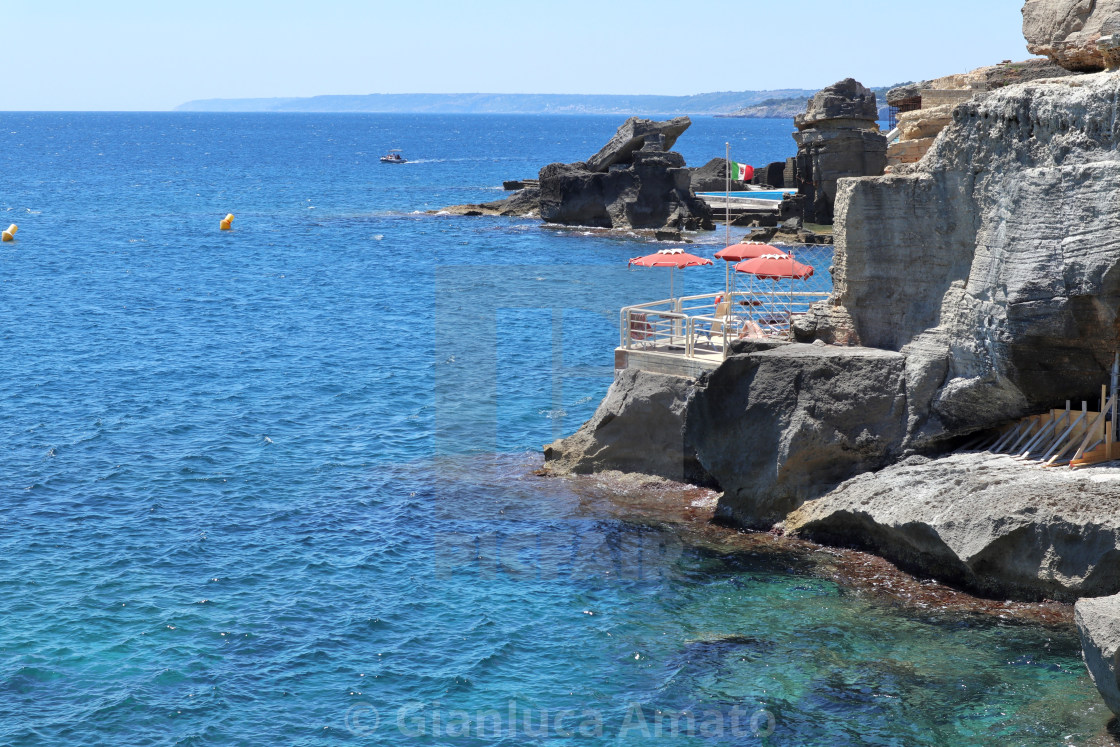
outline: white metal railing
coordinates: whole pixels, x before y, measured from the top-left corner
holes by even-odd
[[[811,304],[829,298],[828,292],[780,292],[774,293],[737,291],[730,294],[712,293],[664,300],[626,307],[620,311],[620,347],[628,350],[639,349],[655,350],[695,358],[698,353],[720,353],[723,358],[727,357],[732,340],[745,337],[789,339],[792,319],[807,312]]]

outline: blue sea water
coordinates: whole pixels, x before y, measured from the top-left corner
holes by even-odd
[[[664,273],[627,270],[626,259],[651,250],[638,237],[545,229],[532,221],[422,214],[449,204],[497,199],[502,179],[531,176],[546,162],[585,159],[619,124],[611,117],[0,113],[0,222],[19,224],[17,241],[0,246],[0,736],[1,744],[697,744],[1051,744],[1094,740],[1108,720],[1083,669],[1073,631],[951,613],[896,608],[838,585],[791,554],[719,552],[683,542],[669,528],[619,519],[576,488],[531,476],[541,444],[572,431],[591,414],[610,382],[619,306],[665,296]],[[676,146],[693,165],[724,155],[760,164],[792,154],[789,124],[781,121],[698,119]],[[677,273],[681,292],[709,292],[723,283],[719,267]],[[411,163],[381,166],[378,156],[401,147]],[[695,237],[702,252],[723,246],[719,234]],[[227,211],[236,214],[233,232],[216,230]]]

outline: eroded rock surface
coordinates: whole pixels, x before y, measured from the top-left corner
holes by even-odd
[[[545,166],[539,173],[540,201],[540,217],[547,223],[621,229],[711,230],[714,226],[711,210],[706,202],[696,196],[691,186],[691,173],[681,155],[667,149],[691,123],[687,116],[663,122],[630,118],[602,150],[586,162],[567,164],[556,163]]]
[[[838,179],[882,174],[886,165],[887,142],[885,136],[879,132],[877,124],[878,111],[874,92],[850,78],[823,89],[809,100],[805,114],[794,118],[798,131],[793,136],[798,146],[797,165],[798,189],[805,197],[804,217],[808,222],[832,224]]]
[[[913,457],[878,472],[855,477],[824,496],[805,503],[786,520],[786,529],[809,539],[869,549],[912,571],[934,576],[985,595],[1010,598],[1073,601],[1080,597],[1120,592],[1120,469],[1100,468],[1089,470],[1047,469],[1010,458],[983,453],[953,455],[936,459]]]
[[[657,139],[659,150],[670,151],[678,138],[691,126],[690,117],[680,117],[663,121],[654,121],[637,117],[631,117],[619,128],[609,142],[585,162],[586,169],[595,172],[606,172],[612,165],[630,163],[634,153],[642,149],[650,139]]]
[[[648,474],[701,485],[711,484],[711,479],[696,460],[695,451],[684,434],[685,411],[695,383],[688,379],[627,369],[620,372],[592,418],[570,437],[556,441],[544,449],[550,470],[556,473],[585,474],[610,470]]]
[[[1023,33],[1028,43],[1027,48],[1032,54],[1045,55],[1067,69],[1075,71],[1098,71],[1107,68],[1106,52],[1098,45],[1102,37],[1120,33],[1120,0],[1026,0],[1023,9]]]
[[[1120,127],[1115,103],[1120,93],[1120,75],[1100,74],[1010,86],[954,108],[952,124],[940,135],[927,157],[907,174],[842,181],[838,190],[834,295],[829,304],[817,306],[799,325],[800,337],[902,351],[912,360],[924,359],[941,430],[958,432],[982,428],[1059,404],[1098,396],[1120,339]]]
[[[725,491],[720,503],[721,515],[751,528],[768,529],[805,500],[817,496],[855,474],[884,466],[898,457],[906,438],[905,362],[900,354],[883,351],[793,344],[730,358],[698,386],[687,413],[685,433],[699,460]]]
[[[1081,641],[1083,657],[1092,679],[1106,704],[1113,713],[1120,715],[1120,685],[1117,659],[1120,652],[1120,594],[1107,597],[1082,599],[1075,605],[1075,619]]]

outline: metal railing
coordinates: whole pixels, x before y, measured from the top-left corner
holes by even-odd
[[[629,350],[652,350],[694,358],[703,353],[720,353],[722,358],[727,358],[731,341],[743,337],[790,339],[791,324],[795,317],[806,314],[811,304],[829,298],[828,292],[793,292],[765,293],[736,291],[730,294],[712,293],[664,300],[626,307],[620,311],[620,347]],[[722,299],[722,305],[717,305],[717,299]]]

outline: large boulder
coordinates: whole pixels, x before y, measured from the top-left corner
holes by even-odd
[[[1026,0],[1023,9],[1023,33],[1028,43],[1027,48],[1032,54],[1045,55],[1069,71],[1098,71],[1110,66],[1107,56],[1108,46],[1100,44],[1102,37],[1120,33],[1120,0]]]
[[[964,453],[933,459],[915,456],[880,471],[855,477],[827,494],[807,502],[787,518],[784,529],[808,539],[873,551],[912,571],[937,578],[987,596],[1033,600],[1052,599],[1073,601],[1083,596],[1120,592],[1120,469],[1100,468],[1088,471],[1049,469],[986,453]]]
[[[708,484],[711,480],[697,461],[694,449],[685,437],[684,422],[687,402],[692,393],[694,381],[685,378],[626,369],[618,372],[614,382],[592,418],[573,435],[545,447],[544,452],[550,471],[559,474],[583,474],[606,471],[638,472],[696,484]]]
[[[714,226],[711,210],[706,202],[696,196],[691,187],[691,175],[680,153],[661,150],[659,140],[651,140],[641,150],[629,153],[627,164],[616,163],[607,171],[594,170],[584,163],[548,165],[539,172],[540,218],[549,223],[623,229],[711,230]]]
[[[1102,598],[1084,598],[1075,604],[1075,619],[1081,641],[1083,658],[1093,681],[1106,704],[1114,714],[1120,715],[1120,668],[1117,661],[1120,656],[1120,594]]]
[[[612,165],[622,163],[630,163],[633,154],[643,148],[648,140],[656,140],[660,150],[671,150],[677,139],[691,124],[690,118],[686,116],[663,121],[654,121],[637,117],[631,117],[619,128],[609,142],[585,162],[586,169],[593,172],[607,172]]]
[[[875,123],[878,118],[878,109],[875,93],[852,78],[847,78],[823,89],[810,98],[805,113],[795,116],[795,125],[800,131],[810,127],[829,126],[865,126],[866,122]],[[852,121],[855,125],[847,125]]]
[[[924,160],[902,175],[841,181],[838,191],[834,296],[798,324],[800,337],[898,350],[926,360],[937,389],[933,407],[945,428],[961,432],[995,425],[1015,417],[1098,395],[1120,343],[1120,136],[1114,105],[1120,94],[1120,75],[1098,74],[1009,86],[954,108],[952,124],[943,131]]]
[[[908,420],[904,357],[887,351],[792,344],[733,356],[699,385],[686,413],[685,440],[694,447],[700,463],[725,491],[720,503],[720,515],[750,528],[768,529],[805,500],[817,497],[854,474],[888,465],[904,449]]]

